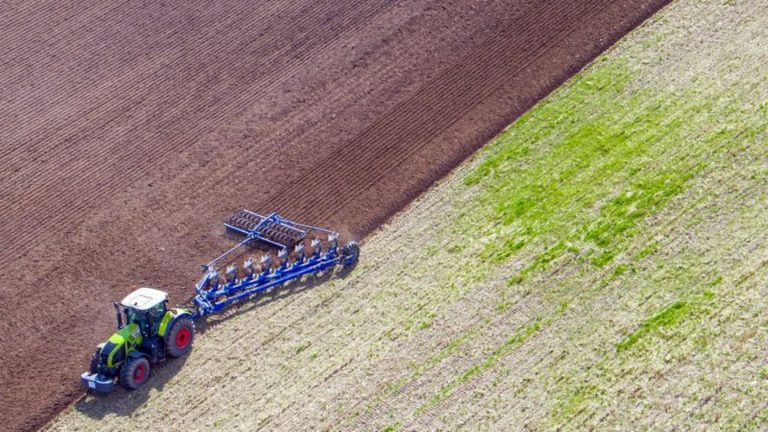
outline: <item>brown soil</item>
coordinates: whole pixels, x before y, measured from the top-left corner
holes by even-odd
[[[180,303],[189,299],[199,266],[230,245],[220,222],[239,207],[280,212],[289,217],[342,230],[349,237],[362,238],[617,39],[669,1],[665,0],[487,0],[474,2],[422,0],[215,2],[90,3],[23,0],[6,2],[0,12],[0,242],[0,264],[6,271],[0,290],[0,404],[4,430],[33,430],[82,393],[78,381],[94,345],[111,333],[114,316],[109,302],[144,284],[165,289]]]

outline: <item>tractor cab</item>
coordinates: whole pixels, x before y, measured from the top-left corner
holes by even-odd
[[[138,325],[144,337],[151,337],[156,335],[161,321],[167,310],[167,294],[162,291],[150,288],[139,288],[124,298],[117,307],[118,324],[118,328],[123,327],[122,318],[124,314],[126,325],[134,323]],[[123,310],[123,314],[120,313],[120,306]]]

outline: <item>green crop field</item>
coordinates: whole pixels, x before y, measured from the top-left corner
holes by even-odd
[[[747,430],[764,428],[768,415],[768,71],[768,10],[760,0],[678,0],[507,129],[488,146],[365,243],[361,264],[348,275],[297,293],[284,292],[229,315],[201,335],[185,365],[164,367],[157,372],[158,388],[81,400],[48,427],[53,430],[139,429],[160,423],[186,430],[201,428],[239,429],[428,430],[651,430]]]

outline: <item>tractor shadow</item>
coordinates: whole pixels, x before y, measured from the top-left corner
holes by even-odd
[[[89,392],[74,404],[74,409],[80,413],[94,419],[102,419],[108,415],[129,416],[148,401],[152,392],[161,392],[169,381],[183,368],[188,356],[184,356],[161,363],[152,365],[150,377],[146,385],[136,390],[128,391],[119,386],[112,393],[104,394]],[[196,333],[200,335],[214,328],[219,324],[242,314],[248,313],[274,302],[280,301],[309,290],[333,280],[345,279],[354,266],[303,278],[257,295],[238,303],[234,304],[219,314],[213,315],[196,322]]]
[[[152,391],[162,391],[166,383],[182,369],[188,356],[172,359],[165,362],[151,365],[151,375],[145,386],[129,392],[118,385],[113,392],[106,394],[89,392],[74,404],[74,409],[87,416],[94,419],[101,419],[109,415],[128,416],[135,412],[138,408],[148,401]]]

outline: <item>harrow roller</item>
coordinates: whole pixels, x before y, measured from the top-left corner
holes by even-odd
[[[304,239],[307,234],[307,228],[317,230],[321,230],[318,228],[301,225],[283,218],[276,213],[265,216],[246,210],[240,210],[231,217],[225,225],[229,229],[266,243],[280,248],[291,247],[295,244]]]

